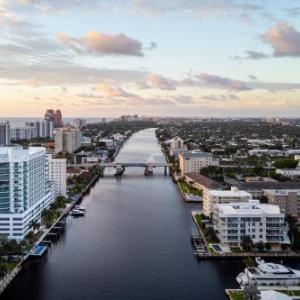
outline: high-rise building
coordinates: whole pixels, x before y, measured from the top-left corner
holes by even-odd
[[[80,129],[86,126],[86,124],[87,124],[85,119],[81,119],[79,118],[74,120],[74,124],[76,128]]]
[[[60,110],[58,108],[55,112],[53,109],[48,109],[45,114],[44,117],[44,121],[48,121],[53,123],[54,128],[61,128],[63,125],[62,118],[62,114]]]
[[[10,123],[8,122],[1,122],[0,125],[0,146],[5,146],[10,144]]]
[[[0,150],[0,234],[4,234],[10,238],[20,240],[24,238],[30,230],[32,221],[40,221],[43,210],[47,209],[55,199],[55,192],[49,180],[48,165],[48,161],[45,148],[39,147],[30,147],[28,150],[21,147],[2,147]]]
[[[65,196],[67,195],[66,186],[66,159],[54,159],[51,154],[48,154],[49,170],[49,178],[52,183],[55,190],[57,196]]]
[[[54,124],[55,128],[59,128],[63,127],[62,114],[60,110],[58,108],[55,113]]]
[[[40,136],[46,138],[53,138],[53,121],[45,120],[41,123],[40,132]]]
[[[72,153],[80,147],[81,135],[79,130],[71,126],[66,126],[62,128],[57,128],[55,132],[55,153]]]

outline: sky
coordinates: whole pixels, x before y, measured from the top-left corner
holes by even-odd
[[[300,1],[290,0],[143,0],[0,0],[0,117],[41,117],[47,108],[60,108],[66,117],[115,117],[125,114],[136,114],[150,116],[249,117],[300,117]]]

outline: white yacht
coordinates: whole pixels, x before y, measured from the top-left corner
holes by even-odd
[[[82,206],[78,205],[76,205],[74,209],[77,210],[84,212],[86,212],[86,208]]]
[[[78,209],[74,209],[71,211],[71,215],[74,216],[83,216],[87,213],[86,212]]]
[[[244,272],[240,273],[236,278],[237,281],[241,287],[251,283],[255,284],[259,286],[295,286],[300,284],[300,271],[298,270],[292,269],[283,265],[279,264],[271,263],[266,263],[263,259],[256,258],[257,267],[249,267],[244,269]]]

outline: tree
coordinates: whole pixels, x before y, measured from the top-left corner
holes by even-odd
[[[297,167],[298,163],[298,161],[293,159],[294,158],[283,158],[276,160],[273,165],[275,166],[274,167],[279,169],[288,168],[293,168],[293,169]]]
[[[242,248],[246,251],[251,251],[252,245],[253,247],[253,242],[250,236],[248,235],[246,235],[242,237]]]
[[[264,251],[264,246],[263,242],[259,242],[254,245],[257,250],[261,252]]]
[[[272,247],[270,243],[267,242],[265,245],[266,250],[269,251],[270,251]]]
[[[244,299],[247,300],[260,300],[261,298],[260,293],[256,285],[254,284],[248,284],[250,285],[246,285],[243,290]]]

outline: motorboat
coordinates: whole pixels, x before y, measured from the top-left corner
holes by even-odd
[[[300,271],[295,269],[290,268],[281,264],[267,263],[263,260],[259,258],[256,258],[257,266],[255,267],[248,267],[244,269],[244,272],[242,272],[235,278],[241,287],[250,284],[255,284],[258,286],[295,286],[300,284]]]
[[[83,216],[87,213],[86,212],[78,209],[74,209],[71,211],[71,215],[74,216]]]
[[[82,206],[78,205],[76,205],[74,209],[77,210],[81,211],[86,212],[86,208]]]

